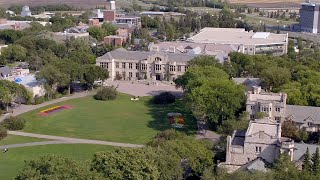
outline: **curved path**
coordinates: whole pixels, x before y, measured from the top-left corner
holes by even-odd
[[[118,147],[128,147],[135,148],[144,147],[144,145],[137,144],[123,143],[105,141],[97,140],[82,139],[76,138],[72,138],[59,136],[55,136],[39,134],[30,133],[14,131],[8,131],[8,134],[28,137],[32,137],[46,139],[55,140],[53,141],[36,142],[28,143],[16,144],[0,146],[0,149],[17,147],[34,146],[40,145],[55,144],[89,144],[106,145]]]

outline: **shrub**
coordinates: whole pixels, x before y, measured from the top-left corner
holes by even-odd
[[[25,120],[19,117],[10,117],[6,119],[0,124],[4,127],[9,130],[15,131],[16,130],[22,130],[25,126]]]
[[[257,112],[256,115],[256,119],[262,119],[269,116],[266,112]]]
[[[153,102],[156,104],[170,104],[175,102],[176,98],[176,97],[169,92],[164,92],[154,97]]]
[[[54,99],[58,99],[62,97],[64,97],[62,96],[64,95],[57,92],[56,92],[52,94],[52,98]]]
[[[117,96],[117,92],[116,88],[112,87],[105,87],[103,88],[97,92],[97,94],[93,97],[97,100],[101,100],[105,101],[110,100],[115,100]]]
[[[7,131],[4,127],[0,126],[0,140],[5,138],[7,135]]]
[[[34,103],[35,105],[39,104],[43,104],[41,103],[45,102],[45,97],[41,96],[35,96],[34,99]]]

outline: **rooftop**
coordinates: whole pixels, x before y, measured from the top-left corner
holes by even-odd
[[[286,43],[288,35],[286,34],[278,34],[262,32],[256,32],[256,33],[252,31],[248,32],[244,29],[236,28],[204,28],[197,34],[189,38],[187,41],[197,43],[202,43],[223,44],[227,44],[250,45],[256,45],[277,44],[281,44]]]
[[[185,62],[189,61],[198,55],[184,54],[167,53],[161,52],[153,52],[133,51],[128,51],[123,48],[120,48],[109,52],[102,56],[97,59],[98,60],[110,60],[114,59],[121,60],[144,60],[148,59],[149,56],[154,54],[159,53],[168,57],[169,60],[173,60],[177,62]]]
[[[305,106],[291,105],[287,105],[286,108],[286,117],[290,117],[291,116],[293,117],[295,122],[299,122],[303,123],[308,120],[309,121],[314,123],[315,124],[320,124],[320,107]]]
[[[249,126],[246,133],[246,136],[250,136],[258,133],[262,133],[275,138],[280,138],[281,136],[281,134],[279,134],[281,126],[280,124],[274,121],[267,117],[263,119],[257,119],[253,121],[250,121]]]

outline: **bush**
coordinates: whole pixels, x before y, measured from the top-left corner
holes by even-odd
[[[25,120],[19,117],[10,117],[6,119],[1,123],[1,126],[5,127],[6,129],[14,131],[19,130],[20,130],[24,129],[25,125]]]
[[[41,104],[46,101],[45,97],[41,96],[35,96],[34,99],[34,103],[35,105],[40,104]]]
[[[62,97],[64,97],[62,96],[64,95],[57,92],[56,92],[52,94],[52,98],[54,99],[58,99]]]
[[[7,135],[7,131],[4,127],[0,126],[0,140],[5,138]]]
[[[176,98],[176,97],[169,92],[164,92],[154,97],[153,102],[156,104],[170,104],[175,102]]]
[[[117,92],[116,88],[112,87],[105,87],[103,88],[97,92],[97,94],[93,97],[97,100],[101,100],[105,101],[110,100],[115,100],[117,96]]]

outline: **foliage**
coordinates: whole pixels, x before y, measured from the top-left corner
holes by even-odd
[[[208,66],[212,66],[221,68],[221,62],[220,64],[216,58],[212,56],[202,55],[203,56],[199,56],[195,58],[188,62],[188,66],[190,67],[191,66],[199,66],[203,67]]]
[[[320,158],[319,149],[317,146],[315,153],[313,154],[311,159],[313,163],[312,164],[312,170],[314,174],[319,174],[320,172]]]
[[[9,130],[14,131],[20,130],[24,129],[26,121],[23,118],[19,117],[10,117],[6,119],[2,122],[0,124],[2,126]]]
[[[111,100],[115,100],[117,97],[117,92],[116,88],[112,87],[103,87],[102,89],[98,91],[96,95],[94,97],[95,99],[104,101]]]
[[[311,160],[309,152],[309,148],[307,146],[306,154],[305,152],[303,163],[303,171],[308,172],[306,173],[310,173],[312,171],[312,167]]]
[[[92,161],[91,168],[102,174],[104,178],[117,179],[158,179],[159,175],[159,172],[153,160],[148,158],[149,153],[153,153],[151,149],[147,148],[139,149],[127,149],[124,148],[120,149],[116,149],[115,152],[99,152],[94,155],[94,159]]]
[[[239,118],[235,119],[228,119],[223,122],[218,128],[217,131],[222,134],[227,134],[231,135],[232,134],[234,130],[246,130],[248,126],[249,122],[249,116],[247,112],[243,112],[240,116]]]
[[[88,31],[90,35],[91,36],[95,38],[99,41],[103,41],[104,37],[111,35],[115,35],[116,33],[117,27],[113,25],[110,23],[102,23],[104,24],[100,27],[90,27],[88,30]]]
[[[163,92],[158,95],[154,96],[153,101],[153,103],[158,104],[170,104],[175,102],[176,98],[172,93],[168,92]]]
[[[44,96],[35,96],[34,99],[34,105],[41,104],[45,102],[46,100]]]
[[[269,117],[268,113],[264,112],[257,112],[256,115],[256,117],[254,118],[258,119],[262,119],[266,117]]]
[[[300,130],[295,126],[292,121],[284,121],[281,127],[282,128],[281,132],[282,136],[287,137],[299,142],[302,141],[307,142],[308,140],[308,136],[307,132],[303,131],[304,130]]]
[[[75,161],[74,160],[54,155],[48,155],[46,156],[42,156],[36,160],[26,161],[23,169],[16,178],[17,180],[28,179],[79,179],[83,180],[88,179],[102,179],[102,177],[97,173],[93,171],[90,171],[89,167],[86,164]]]
[[[0,126],[0,140],[5,138],[6,136],[7,138],[7,129],[2,126]]]
[[[0,80],[0,100],[5,104],[6,108],[7,112],[8,111],[8,107],[10,103],[16,100],[17,98],[22,99],[27,103],[31,101],[32,97],[32,96],[24,86],[7,80]]]
[[[299,179],[299,173],[291,160],[290,156],[288,154],[284,153],[283,152],[275,162],[273,169],[274,169],[274,177],[278,177],[276,178],[280,180],[293,179]]]
[[[26,54],[27,52],[25,48],[19,45],[10,45],[6,48],[4,48],[2,54],[1,52],[1,56],[2,56],[6,59],[8,63],[12,63],[16,61],[24,61],[26,57]]]

